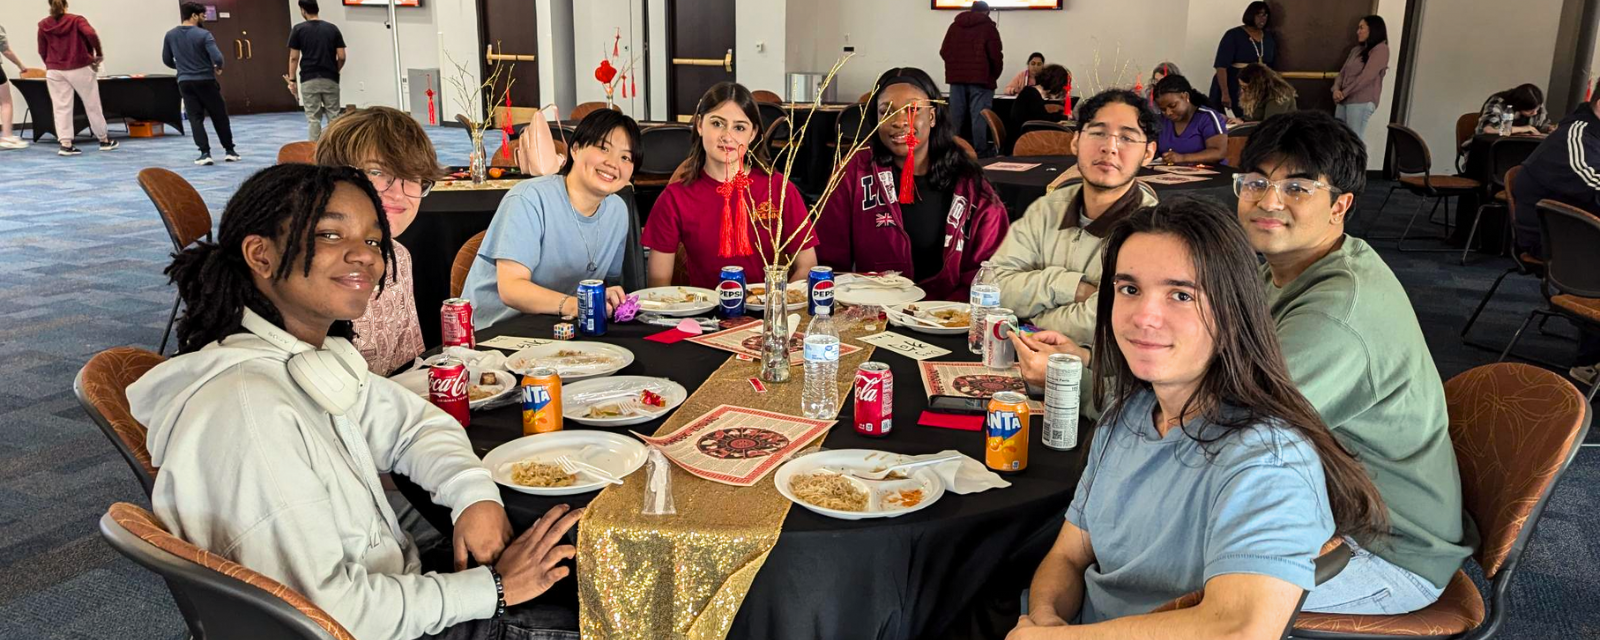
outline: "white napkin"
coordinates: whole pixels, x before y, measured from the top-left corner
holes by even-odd
[[[496,350],[489,350],[479,351],[459,346],[446,347],[441,353],[425,359],[417,358],[414,368],[418,368],[434,366],[447,357],[454,358],[461,360],[467,365],[486,369],[505,370],[506,355]]]
[[[948,490],[958,494],[970,494],[997,488],[1010,487],[1010,483],[989,469],[981,462],[953,450],[947,450],[938,453],[908,457],[902,463],[953,455],[962,455],[958,459],[934,465],[932,469],[944,482]]]
[[[841,287],[848,286],[855,288],[874,288],[907,289],[915,285],[913,281],[895,272],[887,272],[874,275],[850,273],[836,275],[835,281],[836,285]]]

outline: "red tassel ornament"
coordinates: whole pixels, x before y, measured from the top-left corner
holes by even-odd
[[[748,256],[754,252],[749,237],[749,214],[746,195],[751,181],[744,169],[742,154],[737,171],[730,176],[728,180],[717,188],[717,192],[724,197],[724,207],[722,217],[719,257],[726,258]],[[729,157],[725,161],[731,167],[733,158]]]
[[[898,201],[902,204],[914,204],[915,190],[915,152],[920,143],[916,133],[916,107],[912,106],[906,110],[906,115],[908,130],[906,137],[907,151],[905,163],[902,174]]]

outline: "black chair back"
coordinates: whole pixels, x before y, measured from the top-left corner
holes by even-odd
[[[1600,218],[1579,208],[1547,199],[1536,203],[1545,254],[1545,282],[1558,292],[1587,298],[1600,298],[1600,262],[1593,249],[1600,245]]]
[[[646,288],[646,271],[642,240],[642,222],[638,209],[633,185],[627,185],[617,195],[626,203],[629,215],[629,226],[622,275],[623,280],[622,285],[626,291],[635,291]]]
[[[786,112],[781,105],[772,103],[760,102],[757,105],[759,114],[761,119],[761,123],[756,123],[758,130],[765,131],[775,122],[786,116]]]
[[[857,140],[858,129],[861,137],[866,137],[869,133],[863,123],[866,104],[860,104],[847,107],[839,114],[837,121],[837,131],[841,145],[853,145]]]
[[[1491,144],[1490,152],[1491,162],[1491,178],[1496,188],[1506,188],[1507,184],[1505,177],[1512,168],[1522,164],[1529,157],[1542,141],[1541,139],[1525,137],[1502,137]]]
[[[1395,171],[1400,174],[1428,174],[1431,169],[1431,154],[1425,142],[1417,132],[1407,126],[1396,124],[1389,124],[1389,144],[1392,151],[1390,158]]]
[[[645,173],[671,175],[688,156],[691,149],[692,128],[688,125],[675,123],[655,126],[644,129],[641,134],[641,142],[643,162],[636,170]]]
[[[1071,133],[1076,129],[1063,123],[1044,120],[1030,120],[1022,123],[1018,138],[1032,131],[1053,131],[1067,133]]]
[[[575,127],[565,126],[557,122],[548,122],[551,138],[555,141],[560,141],[570,146],[575,133]]]

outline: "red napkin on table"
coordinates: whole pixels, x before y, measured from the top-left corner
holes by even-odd
[[[643,339],[664,344],[673,344],[691,337],[695,335],[677,328],[672,328],[661,332],[647,336]]]
[[[918,424],[924,426],[969,431],[978,431],[982,429],[985,416],[981,415],[967,415],[942,413],[924,410],[918,420]]]

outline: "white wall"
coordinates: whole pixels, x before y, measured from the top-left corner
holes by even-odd
[[[785,0],[741,0],[736,7],[736,23],[735,54],[736,81],[753,90],[765,89],[783,95],[787,60],[787,34],[786,23],[790,3]],[[796,0],[791,4],[804,6],[804,10],[815,10],[813,4],[804,0]]]
[[[1489,94],[1529,82],[1544,86],[1549,79],[1562,0],[1520,0],[1513,9],[1497,0],[1433,0],[1424,7],[1409,126],[1421,133],[1432,153],[1435,173],[1453,173],[1454,123],[1461,114],[1478,110]],[[1463,37],[1478,32],[1491,23],[1495,37]],[[1398,31],[1391,25],[1391,36],[1398,40]]]
[[[170,72],[161,61],[162,38],[165,32],[179,23],[177,2],[159,2],[155,0],[140,0],[140,10],[128,10],[133,3],[126,0],[72,0],[68,12],[85,16],[99,34],[106,59],[101,73],[108,75]],[[11,49],[29,68],[44,68],[37,46],[37,23],[49,15],[47,3],[42,0],[2,0],[0,4],[0,27],[5,27]],[[8,83],[4,90],[11,92],[15,107],[13,117],[16,122],[23,121],[26,109],[21,95]],[[18,76],[17,70],[9,60],[0,60],[9,76]]]
[[[638,87],[638,94],[624,98],[621,84],[616,89],[612,98],[624,113],[638,119],[646,119],[647,106],[643,97],[647,87],[644,72],[644,58],[643,5],[641,0],[575,0],[573,9],[574,61],[567,62],[576,68],[576,99],[577,103],[606,100],[603,85],[594,78],[593,71],[604,57],[610,57],[619,31],[621,37],[617,65],[619,70],[633,60],[638,77],[629,85]],[[664,85],[657,90],[664,93]],[[664,55],[665,46],[659,49]]]

